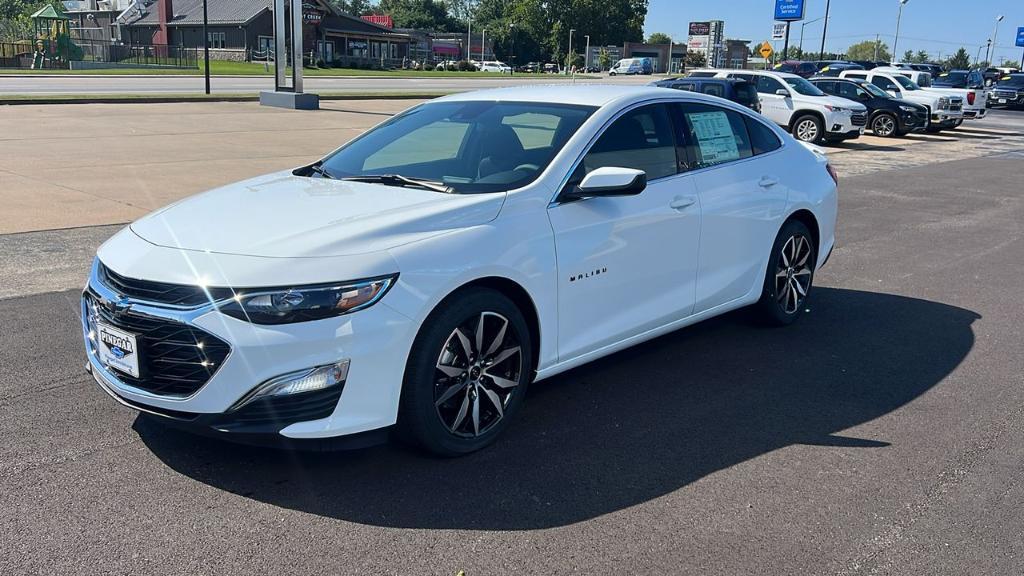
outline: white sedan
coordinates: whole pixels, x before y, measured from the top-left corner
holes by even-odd
[[[770,323],[789,324],[801,315],[815,274],[832,251],[837,210],[836,177],[826,158],[747,109],[721,99],[661,88],[587,85],[513,88],[459,94],[431,101],[399,114],[309,166],[267,175],[199,194],[148,215],[119,232],[100,248],[81,303],[89,372],[112,399],[172,425],[247,442],[342,447],[378,441],[391,430],[435,453],[453,455],[476,451],[494,440],[520,409],[529,384],[701,320],[752,304]]]

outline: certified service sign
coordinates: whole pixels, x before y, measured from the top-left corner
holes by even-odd
[[[775,20],[780,21],[798,21],[804,19],[805,0],[776,0],[775,7]]]
[[[1024,47],[1024,27],[1020,27],[1017,29],[1016,46],[1020,47]]]

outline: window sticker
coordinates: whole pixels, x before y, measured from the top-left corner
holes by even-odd
[[[726,113],[717,111],[713,112],[690,113],[688,115],[696,137],[704,164],[710,165],[739,159],[740,155],[735,136]]]

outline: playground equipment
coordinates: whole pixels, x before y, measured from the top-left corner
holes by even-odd
[[[69,68],[69,61],[82,59],[83,52],[81,48],[71,41],[69,29],[69,18],[51,5],[47,5],[30,16],[34,25],[34,51],[32,59],[32,69],[52,68]]]

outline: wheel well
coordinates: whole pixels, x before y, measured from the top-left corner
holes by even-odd
[[[502,277],[485,277],[470,282],[461,286],[448,295],[444,300],[448,300],[466,289],[477,287],[487,288],[500,292],[511,300],[520,310],[527,324],[530,334],[533,363],[532,368],[535,372],[538,366],[540,350],[540,335],[539,316],[533,300],[525,289],[515,281]]]
[[[823,130],[827,132],[828,128],[825,124],[824,116],[820,112],[809,110],[803,110],[793,113],[789,127],[791,133],[797,121],[804,116],[812,116],[818,119],[822,123]]]
[[[820,253],[821,246],[820,243],[820,232],[816,218],[814,216],[809,210],[802,209],[792,213],[786,221],[795,220],[800,222],[806,226],[812,235],[812,239],[816,248],[816,253]]]

